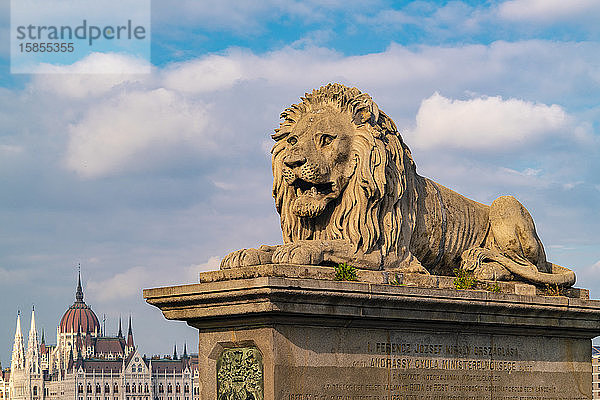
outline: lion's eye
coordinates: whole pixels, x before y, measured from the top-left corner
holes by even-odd
[[[287,139],[287,142],[292,145],[295,145],[297,142],[298,141],[297,138],[292,136]]]
[[[323,134],[320,139],[320,142],[321,146],[325,146],[329,144],[334,140],[336,136],[335,135]]]

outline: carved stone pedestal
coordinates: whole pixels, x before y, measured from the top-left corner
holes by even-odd
[[[199,284],[144,290],[147,302],[160,308],[168,319],[183,320],[199,330],[200,399],[231,400],[326,400],[551,399],[562,400],[591,399],[591,338],[600,334],[600,301],[587,300],[587,290],[571,289],[563,296],[542,296],[533,286],[517,283],[488,284],[487,290],[455,290],[452,278],[359,271],[359,282],[332,281],[333,268],[267,265],[256,267],[201,273]]]

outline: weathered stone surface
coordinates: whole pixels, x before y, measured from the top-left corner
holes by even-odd
[[[347,262],[359,268],[375,270],[393,270],[450,275],[459,267],[473,272],[478,279],[499,280],[525,280],[536,284],[573,285],[576,277],[571,270],[548,262],[532,218],[524,206],[511,196],[502,196],[488,206],[469,199],[433,181],[418,175],[409,149],[403,141],[394,123],[366,93],[337,84],[330,84],[305,95],[301,103],[293,105],[282,113],[283,121],[273,136],[276,142],[272,150],[274,183],[273,190],[277,210],[280,214],[284,244],[236,251],[224,257],[221,269],[274,263],[319,265]]]
[[[217,399],[217,362],[227,349],[254,348],[259,349],[263,362],[265,399],[291,400],[374,399],[380,400],[421,399],[559,399],[564,400],[591,399],[590,339],[600,333],[600,302],[582,298],[554,297],[444,288],[405,286],[365,282],[343,282],[327,280],[330,268],[303,266],[268,265],[259,267],[200,273],[200,284],[144,290],[144,296],[148,302],[160,308],[168,319],[183,320],[199,330],[199,357],[203,399]],[[362,271],[358,278],[376,281],[385,280],[384,272]],[[286,277],[289,268],[294,270],[297,277]],[[523,284],[505,283],[514,288]]]
[[[290,264],[268,264],[205,272],[199,275],[200,283],[263,277],[276,277],[305,278],[323,280],[334,280],[335,272],[332,267]],[[426,288],[455,289],[454,277],[404,272],[400,271],[385,271],[357,270],[358,281],[367,283],[390,284],[394,282],[400,286],[416,286]],[[547,289],[543,287],[538,287],[534,285],[516,281],[484,281],[479,282],[475,289],[486,291],[495,286],[500,293],[505,293],[531,296],[536,295],[546,295]],[[580,288],[570,287],[560,289],[561,295],[572,298],[589,299],[589,290]]]

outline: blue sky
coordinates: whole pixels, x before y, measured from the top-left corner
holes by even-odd
[[[125,55],[94,55],[69,68],[76,73],[55,75],[10,75],[9,70],[9,1],[0,1],[0,278],[0,362],[9,366],[17,310],[23,310],[23,326],[28,328],[31,305],[36,304],[37,327],[45,327],[47,341],[55,342],[54,332],[63,312],[74,300],[77,264],[81,262],[86,299],[101,320],[105,313],[108,334],[116,334],[117,318],[132,313],[136,339],[142,353],[171,353],[174,342],[197,346],[195,331],[184,324],[167,321],[141,298],[141,288],[193,282],[199,271],[218,268],[219,259],[231,250],[281,241],[278,218],[271,199],[270,133],[278,124],[279,113],[305,92],[334,80],[369,92],[382,110],[394,119],[414,156],[420,173],[485,204],[504,194],[513,194],[529,208],[551,261],[575,269],[579,287],[590,288],[593,297],[600,297],[600,60],[600,3],[594,0],[536,0],[425,2],[407,1],[229,1],[155,0],[152,4],[152,75],[77,74],[77,70],[136,63]]]

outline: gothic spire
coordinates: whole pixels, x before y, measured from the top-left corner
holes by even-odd
[[[81,277],[80,266],[79,264],[78,277],[78,284],[76,292],[76,301],[79,302],[83,302],[83,293],[81,283]]]
[[[176,344],[174,344],[174,347],[173,360],[177,360],[178,358]]]
[[[188,343],[184,342],[184,347],[183,358],[187,358],[188,357],[187,350],[187,344]]]
[[[25,366],[25,359],[23,338],[21,328],[20,315],[20,311],[18,311],[16,327],[13,348],[11,363],[11,371],[15,371],[18,369],[23,369]]]
[[[32,309],[31,324],[30,329],[30,333],[32,333],[32,331],[36,333],[36,337],[37,336],[35,318],[35,307],[33,304]]]
[[[119,320],[118,335],[119,338],[123,337],[122,331],[122,327],[121,316],[119,316]]]
[[[127,342],[127,346],[132,348],[134,347],[134,343],[132,330],[132,326],[131,315],[129,317],[128,331]]]
[[[29,333],[28,338],[28,352],[34,349],[38,349],[38,339],[36,326],[35,319],[35,310],[33,306],[32,311],[31,320],[31,324]]]
[[[37,332],[35,320],[35,310],[32,306],[31,323],[28,339],[28,343],[26,361],[26,366],[29,371],[33,373],[37,373],[39,366],[39,345]]]

